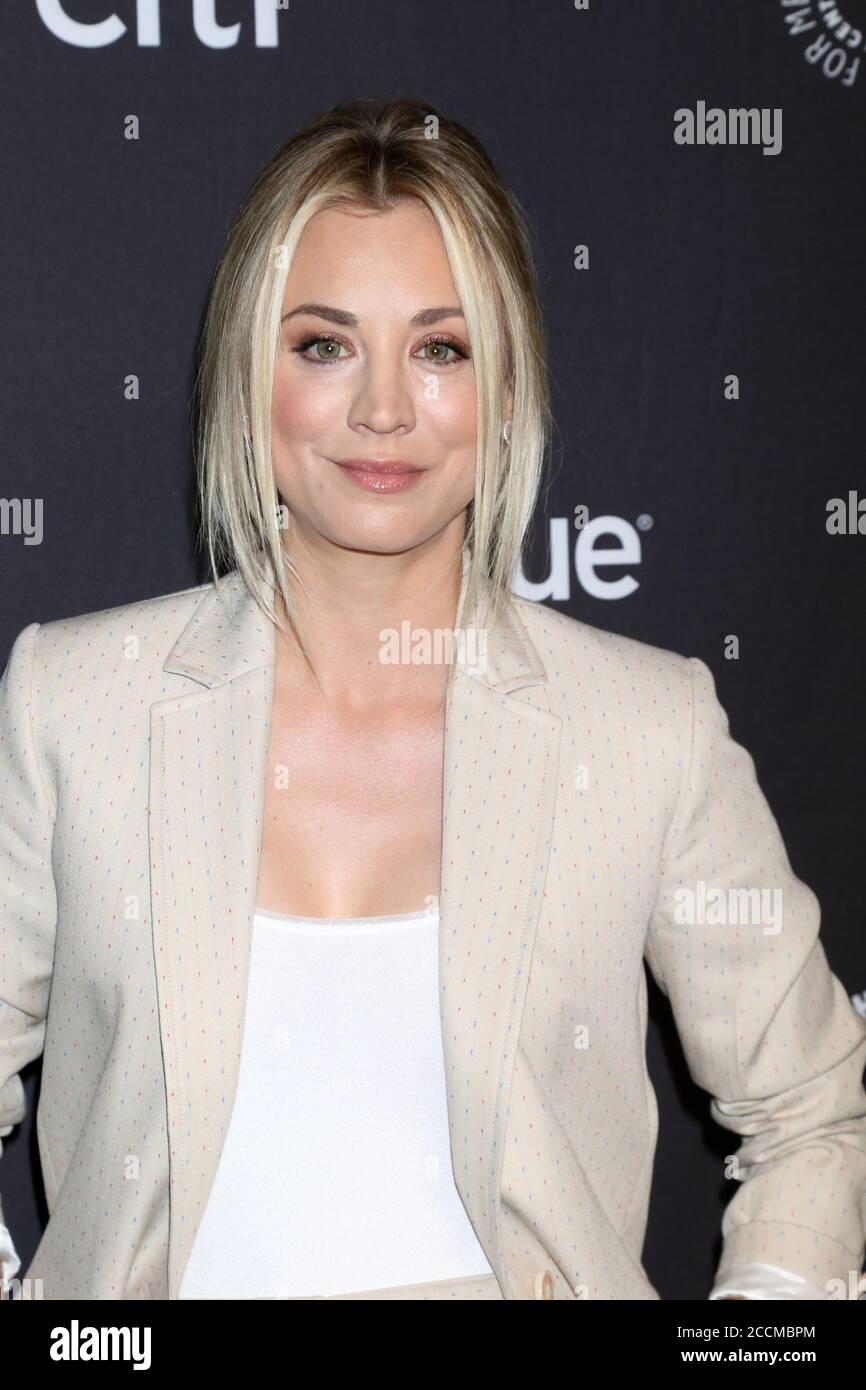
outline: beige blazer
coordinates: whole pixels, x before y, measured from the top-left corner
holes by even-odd
[[[670,1001],[692,1078],[710,1094],[713,1118],[742,1138],[733,1166],[719,1275],[745,1261],[766,1260],[822,1286],[861,1268],[866,1222],[866,1026],[824,958],[816,896],[794,874],[748,753],[732,739],[707,665],[514,597],[469,660],[467,647],[452,670],[446,704],[440,932],[440,1004],[454,1182],[506,1299],[658,1299],[641,1263],[657,1128],[657,1106],[645,1063],[646,963]],[[21,630],[0,683],[0,1135],[7,1136],[26,1112],[20,1069],[44,1053],[36,1126],[50,1219],[24,1279],[41,1279],[44,1298],[176,1298],[227,1135],[239,1069],[274,670],[274,633],[235,574],[213,584]]]

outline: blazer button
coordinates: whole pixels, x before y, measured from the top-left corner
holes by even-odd
[[[534,1283],[534,1299],[555,1299],[555,1291],[552,1276],[548,1270],[540,1270],[535,1274]]]

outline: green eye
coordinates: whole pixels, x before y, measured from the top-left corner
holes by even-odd
[[[319,366],[329,365],[340,360],[339,350],[341,346],[348,346],[341,338],[331,335],[310,335],[293,349],[293,352],[310,365]],[[419,350],[426,364],[439,368],[451,368],[461,361],[468,360],[469,355],[458,342],[444,336],[435,336],[424,341]],[[450,349],[454,356],[450,359],[445,355],[427,355],[427,348],[444,348],[446,352]],[[324,355],[318,350],[323,346],[330,351]],[[314,356],[306,356],[311,349],[316,349]],[[336,353],[331,349],[337,349]]]
[[[294,349],[295,353],[302,356],[312,347],[318,347],[323,344],[330,348],[335,348],[339,349],[342,345],[338,339],[326,335],[308,337]],[[303,359],[315,365],[326,365],[333,361],[339,360],[339,354],[327,356],[322,356],[317,353],[316,357]]]
[[[424,345],[425,348],[444,349],[446,353],[449,349],[453,351],[455,350],[452,345],[450,345],[434,341]],[[444,357],[438,360],[448,360]]]
[[[444,357],[437,358],[427,357],[426,361],[436,366],[450,367],[468,358],[468,354],[452,339],[442,336],[437,336],[426,340],[421,349],[423,353],[429,347],[440,347],[452,350],[457,356],[449,360]]]

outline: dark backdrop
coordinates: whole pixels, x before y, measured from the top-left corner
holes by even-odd
[[[331,103],[355,96],[417,95],[468,125],[482,140],[528,212],[539,245],[541,293],[551,348],[557,432],[525,577],[541,585],[556,553],[565,557],[567,584],[538,598],[582,619],[707,661],[737,739],[750,749],[795,870],[820,896],[829,962],[866,1013],[863,891],[860,883],[866,754],[863,726],[864,534],[827,532],[829,499],[864,495],[864,196],[866,0],[788,4],[781,0],[593,0],[581,11],[569,0],[439,0],[432,6],[397,0],[295,0],[276,18],[277,46],[255,44],[254,0],[217,0],[218,24],[241,23],[235,42],[217,48],[195,36],[192,0],[151,0],[161,19],[158,45],[137,33],[135,0],[17,0],[0,11],[0,129],[2,133],[2,498],[43,499],[42,543],[0,533],[0,660],[22,627],[177,590],[208,578],[194,550],[188,410],[195,348],[210,278],[229,218],[260,164],[303,122]],[[705,1298],[711,1285],[725,1200],[722,1158],[738,1141],[710,1120],[707,1097],[688,1078],[667,1004],[651,982],[650,1070],[659,1096],[660,1133],[645,1263],[663,1298]],[[33,1123],[39,1064],[25,1073],[29,1118],[5,1143],[0,1190],[25,1270],[46,1220]],[[782,111],[782,146],[675,144],[675,110],[698,105]],[[594,544],[637,544],[629,564],[575,570],[573,516],[580,504],[620,528]],[[116,15],[112,42],[87,47],[55,34],[64,14],[84,25]],[[626,575],[637,584],[619,598],[605,585]],[[140,400],[124,399],[127,374],[140,377]],[[574,268],[577,245],[589,247],[589,269]],[[139,117],[140,138],[123,138],[128,116]],[[739,399],[724,398],[727,375],[738,377]],[[739,638],[738,659],[726,657],[728,636]]]

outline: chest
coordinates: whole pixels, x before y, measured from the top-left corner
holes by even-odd
[[[441,702],[416,699],[397,706],[364,703],[353,709],[325,708],[320,701],[276,689],[266,765],[257,904],[272,911],[316,917],[381,915],[420,910],[439,890],[442,807],[443,713]]]

